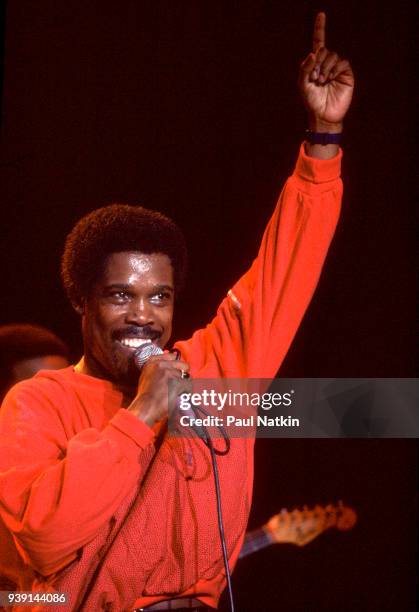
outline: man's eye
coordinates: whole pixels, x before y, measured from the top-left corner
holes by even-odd
[[[126,291],[114,291],[109,294],[111,298],[117,301],[125,301],[129,297]]]
[[[166,292],[158,292],[151,297],[151,302],[154,303],[162,303],[166,302],[171,299],[169,298],[171,297],[170,293]]]

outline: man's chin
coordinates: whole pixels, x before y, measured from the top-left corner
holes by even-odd
[[[120,365],[113,370],[112,375],[112,382],[117,386],[128,388],[136,390],[138,386],[139,376],[139,371],[133,361],[126,364],[124,368]]]

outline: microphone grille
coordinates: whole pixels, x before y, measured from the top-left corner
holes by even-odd
[[[138,369],[142,369],[142,368],[149,358],[156,355],[161,355],[164,351],[158,346],[151,341],[141,345],[134,353],[134,360],[136,365]]]

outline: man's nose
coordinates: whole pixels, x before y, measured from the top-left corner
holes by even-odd
[[[145,299],[139,299],[137,300],[132,300],[127,308],[125,318],[127,323],[134,323],[141,326],[153,323],[153,309],[151,304]]]

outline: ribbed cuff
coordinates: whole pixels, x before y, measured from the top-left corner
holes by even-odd
[[[324,160],[308,156],[305,152],[304,143],[302,143],[293,175],[298,178],[316,184],[325,183],[336,180],[340,177],[342,153],[342,149],[339,148],[338,154],[332,158]]]
[[[144,448],[152,442],[154,441],[155,435],[152,429],[147,426],[144,422],[136,417],[127,410],[122,408],[115,414],[109,422],[107,426],[111,425],[115,428],[131,438],[140,448]]]

